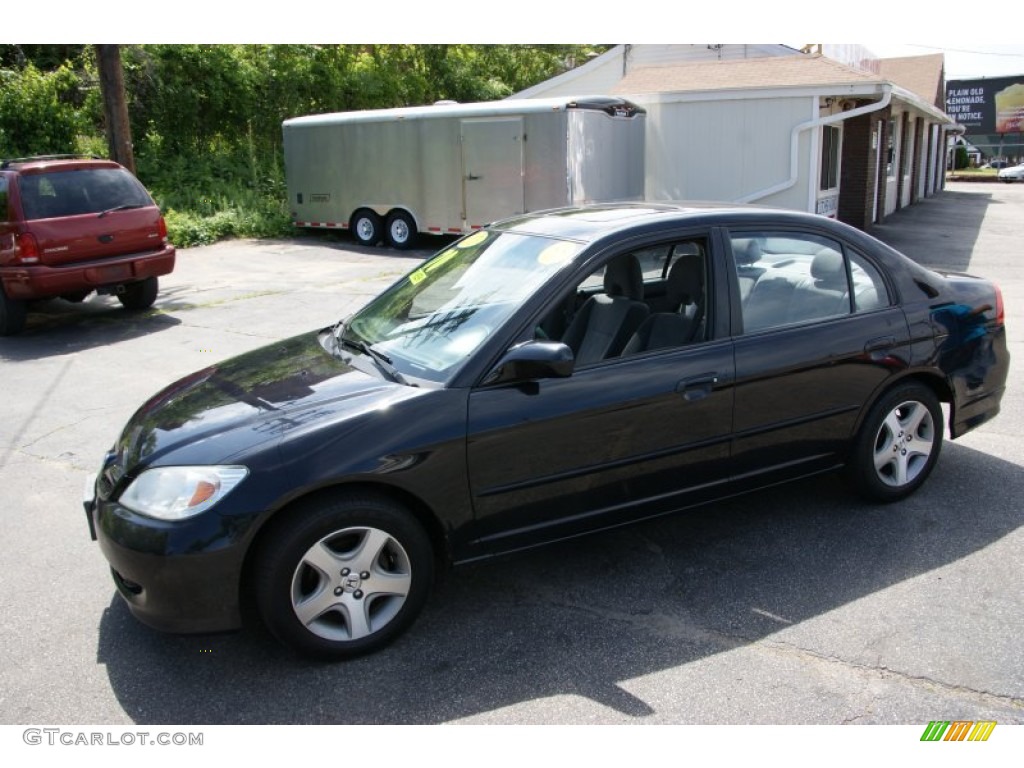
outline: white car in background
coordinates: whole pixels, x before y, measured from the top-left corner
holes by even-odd
[[[999,180],[1008,183],[1015,181],[1024,181],[1024,164],[1017,165],[999,170],[998,176]]]

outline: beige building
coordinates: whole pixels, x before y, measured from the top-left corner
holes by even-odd
[[[850,63],[844,63],[817,52],[806,53],[781,45],[620,45],[582,66],[521,93],[517,97],[604,93],[630,98],[648,111],[645,165],[646,195],[651,200],[722,200],[756,203],[816,212],[866,229],[892,212],[942,188],[948,134],[956,129],[951,118],[943,112],[943,63],[941,55],[885,60],[856,56],[863,49],[839,49]]]

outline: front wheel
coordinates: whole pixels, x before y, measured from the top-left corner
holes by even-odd
[[[342,659],[378,650],[396,638],[414,621],[426,602],[433,579],[433,554],[429,539],[419,522],[403,507],[383,497],[359,494],[308,504],[296,510],[266,536],[256,576],[256,600],[262,620],[277,639],[301,654],[326,659]]]
[[[870,500],[884,502],[896,501],[907,497],[923,484],[934,467],[941,449],[943,422],[941,407],[933,391],[926,386],[912,383],[900,386],[885,394],[873,407],[863,425],[856,442],[848,473],[855,490]]]

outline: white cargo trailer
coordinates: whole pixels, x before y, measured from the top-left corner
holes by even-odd
[[[417,233],[455,234],[468,232],[507,216],[554,207],[617,200],[640,200],[644,193],[644,109],[620,98],[596,96],[592,97],[500,101],[468,104],[440,103],[432,106],[348,112],[300,117],[283,121],[283,138],[289,206],[296,227],[350,229],[357,242],[371,246],[383,240],[395,248],[410,248]]]

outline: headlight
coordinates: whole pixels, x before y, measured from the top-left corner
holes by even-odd
[[[189,518],[210,508],[225,496],[247,476],[248,470],[243,466],[171,466],[146,470],[130,484],[120,498],[119,503],[130,510],[162,520],[179,520]]]

